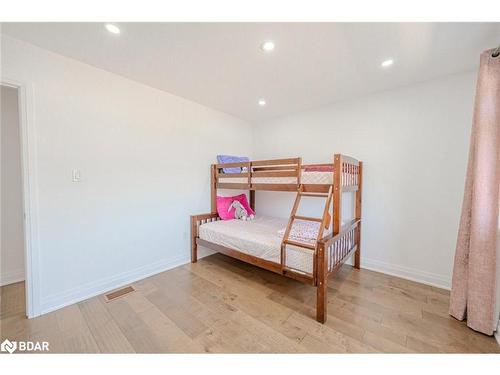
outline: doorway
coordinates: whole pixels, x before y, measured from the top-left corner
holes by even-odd
[[[26,316],[25,269],[25,223],[23,188],[23,177],[21,138],[21,117],[18,88],[1,84],[0,89],[0,109],[1,115],[0,119],[1,165],[0,173],[1,217],[0,221],[1,225],[0,236],[1,241],[0,254],[0,285],[1,291],[0,318],[3,319],[18,315]]]

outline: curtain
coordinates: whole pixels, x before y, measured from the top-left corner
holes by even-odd
[[[498,235],[500,168],[500,56],[494,58],[492,49],[481,54],[477,85],[464,196],[455,256],[450,303],[450,314],[460,320],[467,319],[467,325],[474,330],[490,335],[495,331],[498,317],[495,316],[496,273],[496,256]]]

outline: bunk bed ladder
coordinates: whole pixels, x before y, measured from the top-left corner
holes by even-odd
[[[332,187],[330,187],[328,193],[305,193],[302,184],[301,184],[298,191],[283,238],[281,246],[281,263],[282,273],[286,273],[286,271],[298,272],[299,271],[286,266],[286,246],[289,245],[308,249],[312,251],[316,251],[316,247],[318,242],[323,236],[324,229],[330,227],[331,217],[329,213],[329,209],[332,199]],[[300,220],[317,222],[321,223],[318,233],[315,245],[290,240],[289,237],[293,224],[295,220]],[[311,197],[326,198],[323,214],[321,218],[303,216],[297,215],[297,213],[302,197]],[[312,274],[315,274],[314,269]]]

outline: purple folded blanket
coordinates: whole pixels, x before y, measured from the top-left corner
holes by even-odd
[[[227,155],[217,155],[217,160],[219,164],[233,163],[238,162],[248,162],[249,158],[248,157],[244,157]],[[239,167],[231,167],[229,168],[223,168],[223,172],[226,173],[241,173],[242,169]]]

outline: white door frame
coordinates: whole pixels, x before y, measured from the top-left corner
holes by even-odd
[[[14,88],[18,90],[19,123],[21,154],[24,221],[25,265],[26,313],[28,318],[32,318],[41,315],[40,306],[39,260],[38,213],[36,145],[35,128],[33,112],[33,86],[8,78],[2,76],[0,80],[0,85]]]

